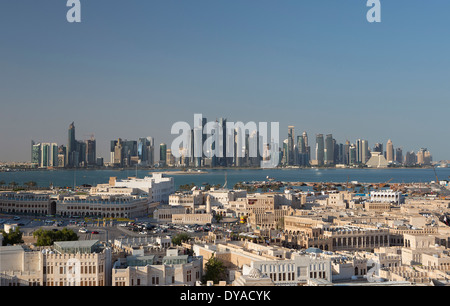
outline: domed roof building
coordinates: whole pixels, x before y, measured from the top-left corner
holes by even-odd
[[[262,273],[259,269],[253,268],[252,268],[247,275],[243,275],[238,278],[233,282],[233,286],[274,286],[274,284],[270,278],[266,275]]]

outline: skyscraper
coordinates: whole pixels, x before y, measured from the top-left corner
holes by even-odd
[[[366,140],[362,140],[361,143],[361,163],[365,164],[369,159],[370,158],[369,149],[368,141]]]
[[[308,136],[306,131],[304,131],[302,135],[304,142],[304,143],[306,150],[306,156],[305,158],[306,162],[306,166],[310,164],[311,156],[311,149],[308,142]]]
[[[414,151],[410,151],[412,152],[407,152],[405,156],[405,160],[404,164],[407,166],[412,166],[416,164],[417,162],[417,157]]]
[[[355,147],[356,149],[356,163],[361,163],[362,159],[362,141],[363,140],[359,139],[357,140],[356,141]]]
[[[373,150],[374,152],[378,152],[382,154],[384,153],[383,148],[383,144],[377,143],[374,146]]]
[[[87,150],[87,146],[86,142],[82,141],[77,141],[77,148],[75,153],[74,151],[74,158],[75,162],[76,162],[74,166],[77,167],[81,166],[84,167],[88,164],[86,162],[87,158],[86,156]]]
[[[394,150],[392,141],[389,139],[386,146],[386,160],[390,163],[394,162]]]
[[[350,142],[347,140],[344,146],[343,153],[343,162],[345,165],[349,165],[350,163]]]
[[[334,164],[334,152],[335,148],[332,134],[327,134],[329,135],[326,135],[324,146],[324,164],[329,165]]]
[[[287,164],[288,166],[288,139],[286,139],[283,141],[282,156],[282,164],[286,166]]]
[[[395,152],[396,152],[395,157],[395,161],[400,164],[404,163],[403,162],[403,155],[402,148],[397,148]]]
[[[294,131],[295,126],[288,126],[288,137],[286,162],[289,165],[294,165],[294,136],[295,138]]]
[[[41,160],[41,144],[36,144],[34,143],[36,142],[32,141],[31,161],[31,162],[33,166],[40,166]]]
[[[74,122],[72,122],[69,127],[68,132],[68,137],[67,152],[68,156],[67,159],[67,163],[69,167],[74,167],[78,166],[79,160],[77,159],[78,155],[76,154],[77,150],[77,142],[75,136],[75,127]]]
[[[40,166],[43,168],[45,168],[49,166],[49,160],[50,144],[46,143],[43,143],[41,147],[41,159]]]
[[[123,161],[122,163],[123,145],[122,141],[120,138],[116,141],[112,141],[111,144],[112,154],[111,154],[113,166],[122,166]]]
[[[226,118],[219,118],[218,120],[219,128],[221,131],[222,135],[219,135],[219,141],[220,143],[216,145],[217,150],[220,150],[222,156],[218,157],[217,161],[217,165],[225,167],[227,166],[228,162],[226,150],[227,140],[226,128],[227,120]]]
[[[95,166],[97,161],[96,148],[96,141],[93,137],[90,139],[85,141],[86,151],[86,159],[85,161],[87,166]]]
[[[162,165],[166,165],[167,159],[167,145],[165,143],[161,143],[160,146],[160,162]]]
[[[139,160],[139,163],[144,166],[152,166],[154,163],[154,141],[152,137],[148,137],[144,138],[139,138],[137,152]]]
[[[370,157],[369,150],[368,141],[363,139],[358,139],[356,142],[356,162],[360,164],[365,164],[368,160]]]
[[[324,141],[323,134],[317,134],[316,137],[316,157],[317,165],[319,166],[323,166],[324,164]]]
[[[310,163],[309,162],[307,151],[307,148],[305,142],[305,138],[302,134],[302,136],[297,136],[297,140],[298,160],[298,164],[301,166],[306,166]]]
[[[431,153],[426,149],[428,148],[421,148],[418,152],[416,156],[417,158],[417,164],[422,165],[430,165],[432,160],[432,158]]]
[[[351,144],[349,148],[349,163],[350,165],[354,165],[358,163],[357,156],[357,148],[355,144]]]
[[[58,166],[59,168],[63,168],[67,166],[67,150],[66,146],[62,145],[58,147]]]

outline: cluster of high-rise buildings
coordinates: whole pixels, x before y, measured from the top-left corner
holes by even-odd
[[[160,144],[160,166],[205,167],[259,167],[262,160],[269,156],[269,149],[270,145],[262,136],[257,129],[247,125],[234,124],[231,133],[227,128],[227,118],[222,118],[216,119],[212,124],[212,130],[219,132],[213,136],[213,142],[207,139],[212,136],[205,133],[208,118],[203,118],[191,129],[185,140],[187,144],[181,148],[176,153],[164,143]]]
[[[110,153],[111,155],[111,165],[118,167],[127,167],[135,165],[148,166],[153,166],[155,162],[154,151],[154,138],[150,137],[145,138],[141,138],[137,141],[133,140],[124,140],[120,139],[111,141]]]
[[[372,149],[369,146],[369,142],[364,139],[359,139],[352,143],[348,140],[344,143],[338,143],[332,134],[317,134],[315,140],[315,145],[312,149],[309,144],[307,132],[304,132],[295,138],[294,126],[288,126],[288,138],[284,140],[282,148],[280,161],[282,166],[329,166],[344,165],[348,166],[355,165],[369,165],[373,164],[386,166],[390,164],[410,166],[417,165],[430,165],[432,161],[432,154],[425,148],[421,148],[416,154],[414,151],[408,152],[404,155],[401,147],[394,149],[394,145],[390,139],[387,141],[385,151],[382,143],[376,143]]]
[[[73,122],[69,127],[68,132],[68,141],[67,146],[59,145],[56,143],[37,143],[32,140],[31,146],[31,162],[34,166],[42,168],[75,168],[82,167],[103,166],[103,158],[97,158],[96,147],[96,141],[93,135],[87,140],[81,141],[75,139],[75,126]]]
[[[159,147],[159,160],[155,155],[155,141],[153,137],[140,138],[136,140],[126,140],[122,139],[112,140],[110,144],[110,166],[117,167],[130,167],[134,166],[155,167],[260,167],[261,161],[270,155],[269,149],[273,144],[259,134],[258,130],[249,130],[245,125],[236,127],[231,134],[227,129],[227,119],[221,117],[215,121],[215,130],[222,129],[213,142],[208,142],[207,136],[204,132],[208,120],[202,117],[200,122],[192,128],[186,140],[187,144],[175,154],[167,144],[161,143]],[[374,166],[402,165],[406,166],[425,165],[430,165],[432,161],[432,154],[425,148],[421,148],[417,153],[413,151],[404,153],[401,147],[395,148],[391,140],[388,140],[385,148],[383,143],[376,143],[371,150],[367,140],[359,139],[352,143],[348,140],[344,143],[338,143],[332,134],[316,134],[314,145],[310,143],[306,131],[295,137],[295,126],[288,126],[288,136],[279,147],[279,165],[307,167],[312,166],[334,166],[338,165],[353,166],[361,165]],[[67,146],[50,143],[36,143],[32,140],[31,155],[31,162],[35,167],[48,168],[102,167],[104,163],[103,158],[98,158],[96,151],[96,141],[93,134],[90,139],[82,141],[77,140],[75,136],[75,126],[73,122],[69,127]],[[227,152],[232,148],[233,152]]]

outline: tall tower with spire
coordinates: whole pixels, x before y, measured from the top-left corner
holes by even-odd
[[[68,135],[67,156],[68,166],[71,167],[77,166],[78,162],[77,146],[77,142],[75,136],[75,126],[73,121],[69,126]]]

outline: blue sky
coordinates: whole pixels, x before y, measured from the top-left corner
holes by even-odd
[[[427,147],[433,154],[435,160],[450,159],[450,144],[448,140],[450,53],[450,2],[446,0],[382,0],[382,23],[370,24],[366,19],[366,0],[287,0],[283,1],[219,0],[82,0],[82,22],[74,25],[66,21],[66,0],[2,0],[0,6],[0,161],[30,160],[30,140],[67,144],[67,127],[75,120],[78,140],[85,139],[95,133],[99,154],[109,160],[108,145],[110,140],[118,138],[133,139],[149,136],[155,137],[157,142],[171,143],[170,127],[177,121],[193,122],[193,113],[203,113],[210,121],[223,116],[232,121],[280,121],[281,139],[287,137],[287,125],[295,125],[297,134],[307,130],[313,143],[315,133],[332,134],[340,142],[368,139],[370,146],[392,139],[394,146],[409,151]]]

